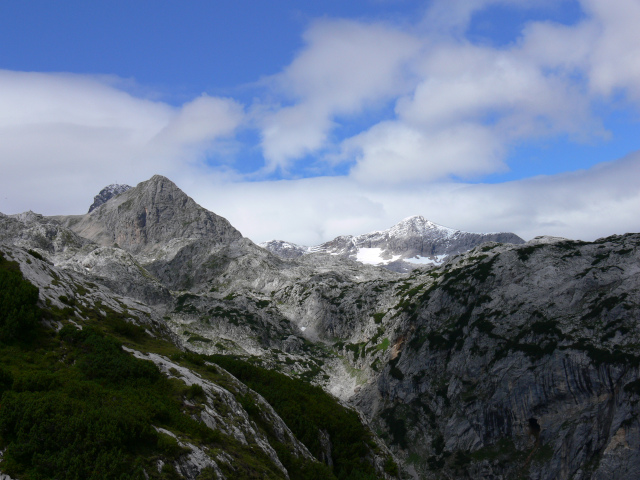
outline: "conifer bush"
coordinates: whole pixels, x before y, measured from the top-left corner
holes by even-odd
[[[23,341],[31,339],[40,319],[40,310],[37,305],[39,291],[37,287],[24,280],[17,263],[6,260],[0,253],[0,342]]]

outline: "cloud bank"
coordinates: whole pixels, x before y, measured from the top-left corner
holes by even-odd
[[[525,25],[517,39],[506,45],[472,42],[465,35],[476,14],[491,5],[522,9],[556,8],[559,2],[514,0],[435,0],[419,21],[402,23],[323,19],[311,23],[304,36],[304,46],[278,74],[261,80],[252,103],[203,94],[178,106],[129,94],[126,83],[115,77],[0,71],[0,212],[13,213],[30,209],[47,214],[81,213],[102,186],[115,182],[135,184],[157,173],[167,175],[206,207],[225,216],[247,236],[261,242],[275,237],[311,245],[344,234],[387,228],[404,217],[418,213],[447,226],[474,231],[510,230],[526,238],[545,233],[584,239],[639,229],[640,200],[632,180],[640,177],[638,153],[583,171],[495,184],[479,184],[488,174],[507,171],[515,146],[558,137],[581,143],[610,137],[601,113],[621,108],[638,112],[640,99],[640,39],[636,32],[640,17],[638,0],[579,0],[584,16],[572,25],[536,20]],[[246,178],[233,168],[236,150],[260,151],[264,162]],[[241,144],[237,133],[250,131],[259,139],[255,144]],[[344,167],[344,176],[299,178],[333,171],[336,165]],[[225,155],[224,167],[211,166],[210,158]],[[285,180],[263,180],[277,174]]]
[[[135,97],[122,90],[117,79],[64,74],[50,74],[0,71],[0,157],[2,165],[0,212],[15,212],[29,209],[46,213],[78,213],[78,203],[83,204],[107,183],[136,183],[156,172],[179,179],[191,175],[201,167],[202,158],[216,146],[216,141],[231,135],[243,120],[243,107],[231,99],[200,96],[177,109],[165,103]]]
[[[539,235],[551,235],[574,239],[591,240],[604,236],[640,231],[640,191],[636,185],[640,174],[640,153],[635,153],[622,159],[602,164],[587,170],[496,184],[471,184],[448,182],[431,183],[418,188],[406,188],[402,186],[377,186],[361,183],[350,177],[327,177],[237,184],[221,183],[212,188],[204,185],[194,185],[189,191],[195,200],[229,219],[245,235],[257,242],[281,239],[305,245],[316,245],[340,235],[357,234],[389,228],[403,218],[420,214],[439,224],[467,231],[484,232],[512,231],[527,240]]]

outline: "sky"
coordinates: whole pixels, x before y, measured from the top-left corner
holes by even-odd
[[[257,242],[279,239],[312,246],[339,236],[385,229],[414,214],[442,225],[473,232],[512,231],[526,240],[542,234],[589,240],[640,229],[640,0],[260,0],[120,1],[30,0],[0,3],[0,212],[8,215],[30,210],[47,215],[85,213],[97,192],[114,182],[134,186],[156,174],[166,175],[202,206],[228,219],[244,235]]]

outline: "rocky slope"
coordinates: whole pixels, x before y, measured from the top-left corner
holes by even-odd
[[[490,244],[475,250],[430,273],[418,275],[397,287],[401,301],[384,315],[382,324],[394,316],[389,362],[380,369],[380,373],[351,400],[386,434],[389,441],[422,478],[635,478],[640,472],[637,450],[640,424],[638,404],[639,369],[640,235],[626,235],[589,243],[566,241],[531,243],[516,248]],[[359,360],[365,366],[371,361],[365,347]]]
[[[380,265],[399,272],[406,272],[412,270],[414,265],[440,265],[449,257],[469,250],[483,243],[491,241],[503,243],[521,244],[525,241],[513,233],[473,233],[456,230],[436,224],[420,216],[414,216],[405,219],[389,229],[356,236],[340,236],[331,241],[312,247],[307,247],[277,240],[264,243],[260,245],[283,258],[297,258],[305,254],[320,253],[342,256],[367,264]]]
[[[206,478],[227,479],[255,475],[261,478],[299,478],[302,471],[316,472],[317,478],[334,478],[329,470],[321,470],[316,455],[323,458],[330,465],[333,457],[327,448],[311,455],[308,447],[300,441],[270,404],[264,398],[206,358],[186,355],[172,345],[181,343],[180,338],[171,331],[158,308],[150,307],[132,298],[115,294],[110,288],[90,281],[83,273],[55,266],[36,251],[0,243],[0,283],[5,286],[3,273],[14,264],[25,279],[38,288],[44,323],[52,330],[59,330],[66,325],[103,331],[125,341],[125,350],[140,359],[153,362],[163,375],[178,382],[182,413],[211,429],[215,433],[201,438],[202,433],[191,432],[183,425],[166,430],[166,415],[157,417],[158,424],[152,425],[161,437],[168,436],[174,439],[176,447],[158,446],[160,451],[148,451],[135,465],[141,475],[130,478]],[[52,468],[35,459],[27,463],[20,462],[20,448],[31,448],[39,440],[24,434],[16,437],[11,423],[3,413],[12,412],[11,401],[24,392],[15,380],[8,397],[3,397],[3,410],[0,414],[0,446],[6,448],[5,457],[10,459],[11,479],[26,478],[21,473]],[[28,372],[47,360],[40,358],[42,349],[27,354],[30,365],[25,369],[19,361],[20,357],[8,352],[3,339],[0,343],[0,355],[5,363],[0,371],[0,394],[7,390],[7,366],[15,367],[11,376],[21,375],[21,382],[42,382],[50,369],[60,372],[60,367],[44,364],[45,371]],[[384,473],[385,466],[394,464],[383,445],[377,445],[368,432],[360,426],[364,451],[370,456],[368,469],[377,474],[364,478],[393,477]],[[334,427],[330,436],[324,429],[316,433],[327,442],[335,442],[341,432]],[[69,356],[56,352],[55,341],[47,353],[50,359]],[[335,402],[330,407],[334,414],[351,415]],[[54,385],[45,388],[45,392],[64,386],[66,380],[58,380]],[[19,444],[20,438],[29,441],[29,447]],[[300,406],[305,398],[292,400]],[[4,305],[5,297],[0,294],[0,304]],[[6,363],[7,354],[14,358]]]
[[[31,213],[12,216],[0,215],[3,254],[18,263],[25,278],[40,289],[40,305],[52,313],[49,325],[59,328],[68,322],[80,325],[107,309],[145,326],[150,335],[169,339],[180,348],[189,347],[204,353],[259,354],[274,362],[289,363],[294,358],[304,363],[303,367],[288,369],[302,376],[313,377],[319,375],[317,364],[329,354],[304,338],[301,329],[274,308],[265,308],[270,301],[270,292],[284,282],[291,282],[317,268],[295,264],[283,269],[281,260],[244,238],[223,219],[201,208],[164,177],[154,177],[96,209],[89,215],[69,217],[45,217]],[[318,457],[333,468],[346,468],[339,452],[331,452],[331,443],[340,440],[340,427],[318,430],[323,450],[311,457],[305,446],[289,433],[282,419],[262,400],[265,418],[256,418],[256,406],[249,415],[237,397],[246,398],[248,389],[243,386],[234,388],[231,394],[217,392],[230,398],[221,413],[218,405],[203,406],[208,417],[200,420],[249,447],[256,444],[286,478],[287,471],[273,445],[299,445],[292,450],[286,446],[288,462],[298,469],[300,462],[313,463]],[[186,478],[196,478],[204,469],[213,472],[213,478],[228,478],[232,451],[217,460],[187,438],[177,438],[178,444],[193,452],[175,460],[173,469]],[[376,472],[376,477],[393,478],[393,461],[383,445],[363,437],[366,471]],[[133,352],[157,363],[162,371],[183,371],[167,358]],[[149,222],[137,222],[142,212],[149,213]],[[182,374],[188,386],[195,374]],[[199,383],[207,395],[212,385]],[[340,369],[346,369],[338,360],[333,359]],[[277,352],[296,352],[284,357]],[[224,413],[230,409],[238,419]],[[244,421],[246,427],[238,428],[239,421]],[[263,428],[272,436],[266,440]]]
[[[404,475],[415,478],[492,478],[569,479],[634,478],[640,475],[640,424],[637,405],[640,393],[640,234],[628,234],[587,243],[547,237],[520,244],[511,235],[494,237],[492,242],[472,246],[481,240],[414,217],[385,232],[338,239],[316,254],[276,255],[241,236],[227,221],[199,207],[166,178],[156,176],[83,216],[45,218],[32,213],[0,217],[0,241],[19,262],[26,277],[40,287],[42,303],[66,308],[60,296],[86,303],[77,290],[96,296],[85,304],[101,303],[134,313],[158,336],[170,338],[181,348],[204,354],[237,355],[255,364],[318,385],[355,408],[400,461]],[[443,264],[403,274],[355,261],[364,248],[410,255],[448,255]],[[370,453],[378,477],[394,474],[382,453]],[[331,439],[322,438],[322,458],[329,464]],[[463,254],[452,254],[459,248],[473,248]],[[45,259],[36,262],[27,250]],[[51,274],[32,272],[35,267]]]

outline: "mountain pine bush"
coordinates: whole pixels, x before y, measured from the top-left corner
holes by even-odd
[[[40,319],[40,310],[37,305],[39,291],[37,287],[24,280],[17,263],[7,260],[0,253],[0,341],[9,342],[17,340],[22,341],[28,340],[33,337],[35,329]]]

